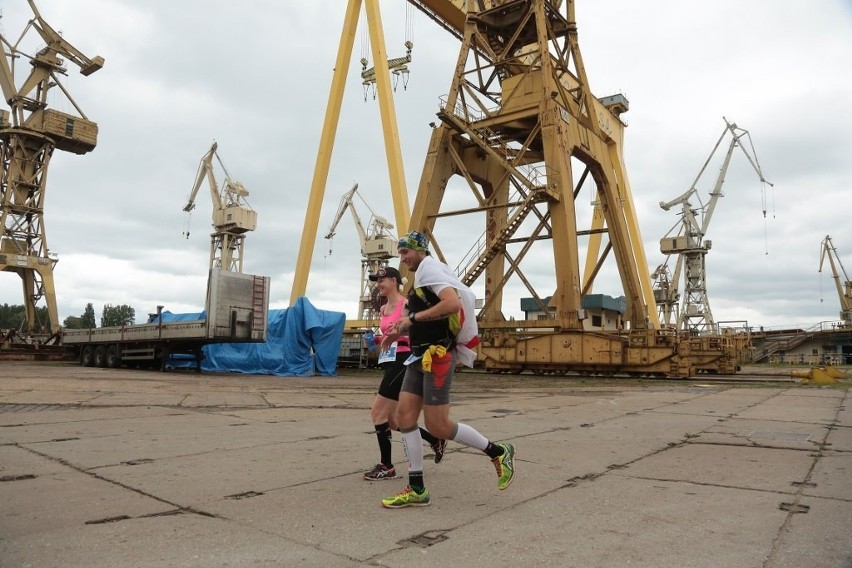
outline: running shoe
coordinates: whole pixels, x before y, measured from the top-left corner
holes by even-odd
[[[447,440],[441,439],[435,443],[430,445],[434,453],[434,463],[438,464],[443,460],[447,444]]]
[[[429,490],[424,488],[423,493],[417,493],[408,485],[403,491],[396,495],[382,500],[382,505],[387,508],[399,508],[411,506],[428,506],[430,502]]]
[[[514,469],[513,460],[515,453],[515,448],[513,444],[509,443],[503,443],[499,444],[504,448],[504,453],[491,461],[494,465],[498,475],[498,488],[502,490],[506,489],[512,481],[514,476]]]
[[[388,467],[383,464],[379,463],[370,471],[364,474],[364,479],[369,480],[377,480],[394,479],[398,477],[394,467]]]

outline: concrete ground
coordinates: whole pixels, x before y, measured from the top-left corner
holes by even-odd
[[[426,461],[425,476],[433,497],[431,507],[384,510],[379,500],[404,488],[405,479],[367,483],[361,474],[379,460],[369,415],[379,373],[341,370],[341,376],[304,378],[95,369],[63,363],[0,363],[0,567],[31,567],[416,566],[725,567],[852,567],[852,411],[848,409],[849,383],[828,387],[802,386],[794,382],[737,385],[714,382],[608,380],[462,374],[455,379],[453,415],[494,439],[515,442],[517,477],[509,489],[498,492],[494,468],[482,454],[451,442],[443,464]],[[406,471],[398,434],[393,451],[400,471]]]

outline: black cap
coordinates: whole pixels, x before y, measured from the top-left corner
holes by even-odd
[[[382,278],[395,278],[398,284],[402,284],[402,277],[400,273],[396,268],[390,267],[385,267],[380,269],[375,273],[369,275],[369,280],[376,281]]]

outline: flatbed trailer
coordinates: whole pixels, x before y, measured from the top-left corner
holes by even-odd
[[[61,343],[72,349],[81,365],[112,368],[127,365],[165,368],[168,359],[174,355],[192,355],[196,362],[196,369],[200,370],[203,346],[214,343],[257,343],[266,341],[270,278],[211,269],[208,282],[205,318],[188,321],[163,321],[162,306],[158,306],[158,314],[152,323],[85,329],[61,329]]]

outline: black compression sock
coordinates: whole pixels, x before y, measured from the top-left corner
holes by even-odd
[[[502,455],[505,451],[502,445],[493,443],[489,441],[487,446],[484,451],[492,460]]]
[[[380,450],[381,463],[387,467],[392,467],[393,465],[391,454],[392,433],[388,422],[381,424],[375,425],[376,434]]]
[[[439,442],[439,439],[423,428],[419,428],[421,434],[421,438],[427,442],[428,444],[433,445]]]
[[[409,474],[409,485],[413,490],[419,494],[422,494],[425,490],[423,479],[423,471],[418,472],[410,471]]]

